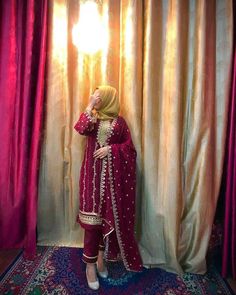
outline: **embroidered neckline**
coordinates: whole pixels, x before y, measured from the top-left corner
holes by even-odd
[[[117,118],[116,118],[111,122],[108,120],[101,120],[99,123],[99,125],[97,135],[97,141],[101,147],[108,145],[108,141],[111,136],[113,133],[113,129],[117,120]]]

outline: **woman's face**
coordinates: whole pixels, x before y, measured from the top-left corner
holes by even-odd
[[[94,106],[95,109],[98,110],[101,108],[102,101],[100,96],[99,89],[96,89],[94,93],[94,95],[96,98],[96,102]]]

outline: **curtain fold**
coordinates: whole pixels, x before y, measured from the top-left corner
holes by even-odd
[[[142,218],[144,218],[140,243],[144,261],[151,264],[155,263],[168,270],[180,272],[185,271],[200,273],[204,273],[206,269],[205,258],[218,196],[219,184],[221,175],[228,104],[228,96],[232,45],[232,28],[231,1],[179,1],[161,2],[147,1],[145,16],[147,22],[145,35],[147,39],[144,62],[143,125],[143,161],[144,165]],[[227,47],[227,56],[223,56]]]
[[[222,276],[226,277],[230,275],[236,280],[236,213],[236,147],[236,48],[235,44],[236,40],[236,22],[234,18],[234,60],[232,66],[232,80],[230,96],[229,118],[228,127],[226,150],[225,161],[225,167],[223,177],[224,191],[223,195],[224,199],[224,228],[223,235],[222,268]],[[236,14],[236,5],[234,2],[234,17]]]
[[[77,21],[82,1],[55,0],[50,2],[50,23],[48,77],[45,134],[42,153],[39,188],[38,227],[38,243],[77,246],[83,246],[83,232],[76,222],[76,215],[78,211],[78,182],[85,139],[73,132],[73,125],[87,104],[89,95],[96,86],[102,84],[110,84],[119,90],[122,114],[130,127],[134,143],[138,153],[137,162],[137,200],[136,229],[143,261],[148,265],[156,265],[170,271],[179,273],[186,271],[203,274],[206,270],[205,258],[218,196],[224,152],[225,135],[228,107],[230,72],[232,57],[232,4],[231,0],[219,1],[179,1],[175,0],[163,1],[146,0],[142,1],[123,0],[119,1],[104,0],[98,7],[108,29],[109,41],[103,51],[90,56],[76,49],[71,42],[72,25]]]
[[[47,18],[47,0],[39,1],[12,1],[1,1],[0,8],[1,13],[0,40],[0,90],[1,94],[0,105],[0,114],[2,121],[0,132],[1,151],[0,156],[1,161],[0,178],[0,248],[17,248],[21,247],[25,249],[24,253],[27,258],[31,258],[35,255],[36,247],[36,232],[39,160],[40,143],[42,127],[46,52]]]

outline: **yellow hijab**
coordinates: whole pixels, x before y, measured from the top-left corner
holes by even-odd
[[[97,87],[98,88],[101,99],[102,100],[101,107],[98,111],[97,109],[97,117],[102,120],[107,120],[116,118],[118,116],[120,108],[119,101],[116,89],[113,87],[105,85],[102,85]]]

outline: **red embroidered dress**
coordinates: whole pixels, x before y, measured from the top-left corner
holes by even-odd
[[[80,193],[80,208],[77,220],[84,229],[95,228],[101,228],[105,244],[105,258],[108,260],[115,260],[122,259],[127,270],[136,271],[140,271],[142,267],[142,263],[137,244],[134,237],[135,192],[136,180],[136,152],[133,145],[129,129],[124,119],[120,116],[112,120],[99,120],[95,123],[92,122],[92,118],[88,113],[83,112],[74,127],[81,135],[87,135],[87,140],[84,158],[80,173],[80,181],[79,185]],[[102,159],[94,159],[93,154],[98,148],[109,145],[108,156]]]

